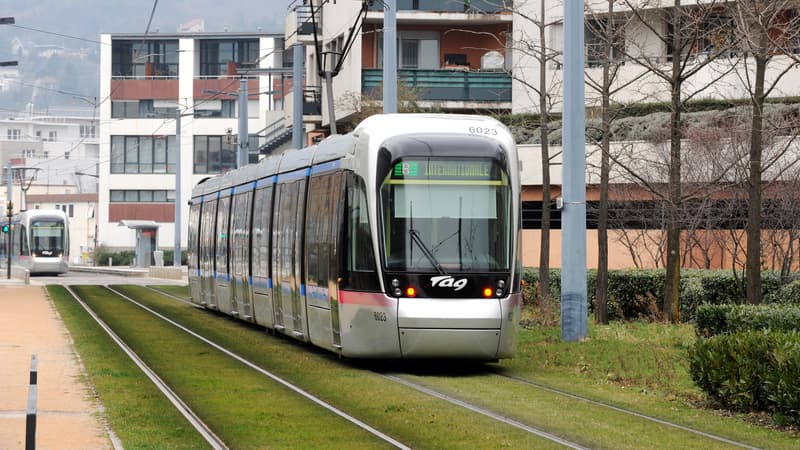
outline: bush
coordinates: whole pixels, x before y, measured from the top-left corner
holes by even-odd
[[[773,304],[769,305],[734,305],[730,304],[720,305],[705,304],[698,307],[696,317],[695,330],[698,336],[708,337],[721,334],[730,334],[745,331],[765,330],[780,331],[791,331],[800,330],[800,306],[794,305]]]
[[[131,250],[116,252],[112,252],[104,247],[98,247],[97,256],[95,260],[95,265],[100,266],[104,266],[108,265],[109,257],[110,257],[113,266],[129,266],[133,265],[135,257],[135,252]]]
[[[768,303],[791,304],[800,305],[800,280],[796,280],[780,287],[764,297],[764,302]]]
[[[796,332],[771,332],[760,330],[713,336],[708,339],[698,339],[689,353],[691,377],[710,397],[731,408],[746,411],[755,409],[769,412],[781,416],[792,423],[800,423],[800,335]]]

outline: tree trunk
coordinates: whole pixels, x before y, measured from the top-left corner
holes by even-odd
[[[539,82],[540,133],[541,137],[542,188],[542,206],[539,275],[539,296],[542,301],[549,302],[550,296],[549,262],[550,244],[550,186],[548,126],[548,111],[546,89],[546,68],[545,23],[545,11],[544,2],[542,2],[540,11],[542,24],[539,28],[540,39],[539,46],[539,61],[540,65]]]
[[[613,21],[609,21],[606,30],[606,58],[603,65],[602,96],[602,115],[601,168],[600,191],[598,219],[598,263],[595,298],[595,319],[598,324],[608,324],[607,302],[608,282],[608,208],[610,165],[610,116],[609,112],[610,102],[610,68],[615,31]],[[608,11],[609,17],[613,17],[614,0],[608,0]]]
[[[753,106],[749,155],[749,173],[748,192],[749,196],[748,211],[748,218],[746,232],[747,236],[746,273],[746,293],[749,304],[759,304],[761,300],[761,235],[762,213],[762,163],[763,141],[763,116],[765,73],[768,59],[763,54],[755,56],[755,83],[752,101]]]
[[[681,115],[683,107],[681,96],[682,83],[681,72],[681,42],[680,33],[676,32],[673,37],[671,96],[670,141],[669,189],[667,205],[667,251],[663,310],[664,318],[671,322],[678,322],[680,318],[679,290],[680,274],[680,251],[681,221],[680,212],[682,200],[681,171]],[[681,29],[680,10],[680,1],[676,0],[673,21],[675,31]]]

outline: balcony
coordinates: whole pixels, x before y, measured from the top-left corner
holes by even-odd
[[[469,13],[496,14],[506,12],[511,12],[513,5],[511,0],[439,0],[397,0],[396,6],[398,11],[452,12]],[[368,8],[371,11],[376,11],[383,12],[383,2],[376,2]]]
[[[420,100],[437,101],[494,102],[511,102],[512,79],[506,72],[450,70],[398,70],[398,83],[402,83],[411,88],[416,88],[419,92]],[[362,94],[375,90],[382,82],[382,69],[362,69]]]

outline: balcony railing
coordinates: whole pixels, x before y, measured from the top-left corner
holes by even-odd
[[[462,12],[493,14],[512,11],[512,0],[397,0],[397,11],[417,11],[440,12]],[[368,9],[372,11],[383,11],[383,2],[376,2]]]
[[[411,88],[417,89],[421,100],[440,101],[511,102],[511,76],[504,72],[445,70],[398,70],[398,82],[402,83]],[[382,69],[362,69],[362,92],[366,93],[375,90],[382,81]]]

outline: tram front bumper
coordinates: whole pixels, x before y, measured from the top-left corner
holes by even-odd
[[[500,344],[503,319],[501,301],[497,299],[414,299],[404,298],[399,300],[398,311],[398,322],[401,352],[404,358],[432,358],[436,357],[482,359],[493,359],[498,357],[498,348]]]

